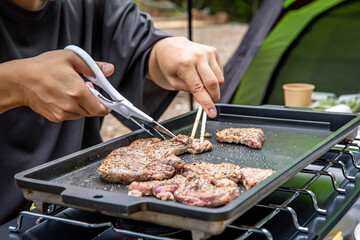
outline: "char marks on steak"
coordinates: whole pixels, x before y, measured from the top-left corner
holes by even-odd
[[[248,168],[241,168],[241,176],[242,174],[241,182],[248,191],[250,189],[268,177],[274,173],[276,172],[274,170],[268,169]]]
[[[184,166],[181,160],[177,155],[187,152],[195,154],[212,150],[213,146],[207,139],[201,145],[198,139],[192,139],[184,135],[179,135],[169,140],[161,141],[160,139],[154,138],[141,139],[133,142],[128,146],[119,148],[114,150],[107,156],[98,169],[99,176],[108,182],[129,182],[138,181],[161,180],[171,178],[176,172],[180,172],[183,170]]]
[[[262,130],[257,128],[227,128],[216,132],[217,137],[219,142],[224,142],[242,144],[248,146],[252,148],[261,149],[263,145],[264,141],[264,134]]]

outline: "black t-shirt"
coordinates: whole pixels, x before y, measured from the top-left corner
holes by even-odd
[[[141,108],[143,103],[144,82],[150,50],[156,41],[168,35],[154,28],[149,15],[140,12],[132,1],[112,0],[58,0],[54,2],[47,2],[40,11],[28,11],[17,6],[9,0],[0,0],[0,63],[16,59],[32,57],[51,50],[62,49],[69,44],[73,44],[82,48],[92,56],[94,60],[113,63],[115,67],[115,73],[108,78],[121,94],[136,106]],[[14,175],[19,172],[101,142],[100,131],[102,118],[97,117],[54,123],[47,120],[27,107],[19,107],[0,114],[0,223],[12,217],[21,210],[26,202],[20,189],[16,188],[14,182]],[[175,93],[165,91],[151,85],[151,91],[157,91],[157,96],[162,96],[162,100],[171,98]],[[153,101],[144,101],[152,103],[151,109],[146,112],[159,115],[159,109]],[[121,116],[115,114],[120,120]]]

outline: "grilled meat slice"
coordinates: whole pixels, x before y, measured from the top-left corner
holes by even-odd
[[[139,159],[134,160],[134,156],[124,156],[119,160],[114,161],[106,160],[102,163],[98,170],[99,175],[105,180],[111,182],[130,182],[137,181],[160,180],[169,178],[174,175],[176,171],[181,171],[183,168],[183,164],[180,158],[174,155],[170,155],[163,158],[159,159],[152,157],[146,157]]]
[[[228,179],[216,179],[210,176],[206,175],[199,175],[192,178],[187,178],[185,182],[179,186],[179,187],[173,194],[175,198],[178,202],[184,203],[189,205],[210,207],[214,207],[226,204],[230,202],[236,198],[240,196],[240,191],[238,185],[234,182]]]
[[[241,178],[241,170],[239,166],[232,164],[226,163],[216,164],[204,162],[198,162],[194,163],[190,163],[185,165],[184,172],[176,175],[170,179],[159,181],[136,182],[132,182],[129,187],[129,195],[138,196],[150,195],[154,195],[159,198],[163,200],[174,200],[173,193],[179,186],[185,182],[186,178],[190,178],[189,179],[202,177],[203,179],[207,175],[212,178],[218,179],[218,180],[226,178],[238,183]]]
[[[253,128],[227,128],[216,132],[217,137],[219,142],[224,142],[242,144],[250,147],[253,148],[261,149],[263,145],[264,141],[264,134],[262,130],[261,129]]]
[[[270,169],[249,168],[241,168],[241,173],[242,177],[241,178],[241,182],[248,191],[250,189],[274,173],[276,172]]]
[[[209,175],[217,179],[221,179],[224,178],[229,179],[237,183],[240,181],[241,177],[241,170],[239,166],[234,164],[226,163],[215,164],[206,162],[197,162],[193,163],[185,164],[184,167],[185,167],[183,175],[187,176],[187,175],[195,173],[198,175]]]
[[[190,137],[183,135],[178,135],[178,136],[170,140],[170,141],[175,140],[173,141],[179,142],[187,146],[186,151],[187,152],[193,154],[197,154],[212,150],[213,149],[213,145],[207,140],[204,140],[201,144],[199,139],[191,139]]]
[[[128,195],[136,196],[153,195],[162,200],[174,200],[174,198],[173,193],[177,190],[180,185],[184,183],[186,179],[187,178],[182,175],[178,174],[173,177],[173,178],[165,180],[160,181],[156,181],[138,182],[137,181],[133,182],[129,185],[129,190]]]
[[[155,138],[142,139],[135,141],[128,146],[119,148],[114,150],[107,156],[98,169],[99,176],[108,182],[127,182],[140,181],[159,180],[171,178],[176,172],[181,172],[184,166],[180,158],[176,156],[186,152],[195,153],[212,150],[213,146],[209,141],[205,141],[201,145],[197,139],[192,139],[189,137],[182,135],[178,135],[172,139],[165,141]]]
[[[184,164],[184,171],[175,175],[173,178],[159,181],[136,182],[132,182],[129,187],[128,195],[139,196],[153,195],[162,200],[176,200],[179,202],[190,205],[212,207],[223,205],[237,198],[240,194],[237,183],[241,182],[247,190],[248,190],[275,172],[269,169],[247,168],[241,168],[235,164],[225,163],[216,164],[203,162]]]
[[[207,132],[205,132],[204,135],[205,138],[211,138],[212,136],[212,134]]]

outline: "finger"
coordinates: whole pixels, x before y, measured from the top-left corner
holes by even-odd
[[[223,85],[224,81],[224,76],[223,69],[221,64],[220,62],[220,66],[217,60],[211,59],[209,60],[209,64],[211,68],[217,79],[218,83],[220,87]]]
[[[88,113],[87,114],[86,116],[104,116],[111,112],[111,109],[108,108],[100,102],[99,103],[98,99],[93,96],[91,97],[94,98],[95,98],[95,102],[93,103],[92,99],[88,101],[84,102],[79,102],[79,106]]]
[[[223,76],[223,65],[219,55],[217,51],[215,53],[215,58],[218,66],[219,66]]]
[[[62,107],[57,108],[54,112],[54,116],[57,120],[58,121],[70,120],[77,119],[82,117],[97,116],[103,116],[109,113],[112,110],[107,108],[99,102],[98,101],[91,93],[90,96],[91,98],[95,98],[95,105],[89,108],[81,106],[84,104],[80,101],[66,106],[66,104],[59,105]],[[96,110],[99,106],[100,110]],[[106,110],[102,110],[103,106]],[[88,88],[87,91],[89,91]]]
[[[73,94],[77,96],[79,106],[87,113],[83,116],[104,116],[108,114],[111,110],[106,107],[102,104],[97,99],[86,86],[84,83],[79,86],[79,93]],[[81,73],[85,75],[94,76],[94,74],[90,68],[84,60],[79,56],[75,53],[69,50],[65,50],[69,55],[71,64],[72,64],[76,72]],[[114,69],[113,65],[108,63],[98,62],[98,66],[105,70],[107,75],[112,74]],[[110,71],[106,68],[110,67]],[[77,77],[82,80],[80,76]],[[109,64],[111,66],[105,66]],[[90,83],[85,83],[88,84]]]
[[[93,89],[95,89],[95,88],[92,82],[88,81],[86,81],[85,84],[89,87]]]
[[[94,84],[88,81],[84,83],[89,87],[93,89],[95,89],[94,85],[92,85]],[[109,108],[104,105],[107,109],[108,113],[109,113],[113,110]],[[101,102],[99,103],[103,105]]]
[[[83,97],[79,99],[79,105],[87,112],[87,116],[104,116],[111,112],[111,109],[108,108],[104,105],[94,96],[90,90],[86,87],[86,93]],[[94,88],[94,85],[90,82],[86,82],[85,85],[87,85],[93,88]]]
[[[88,65],[82,58],[72,51],[70,50],[63,50],[68,52],[71,64],[74,66],[75,70],[76,71],[85,75],[95,77],[95,75],[91,69]],[[107,77],[111,75],[114,71],[114,67],[113,64],[108,63],[104,62],[96,62],[100,69],[104,74]]]
[[[39,111],[38,112],[36,108],[31,108],[46,118],[50,121],[55,122],[61,122],[67,120],[75,120],[80,118],[84,116],[84,112],[81,114],[76,113],[62,110],[58,109],[59,110],[49,109],[47,110],[43,109]],[[44,110],[46,111],[43,111]],[[80,111],[81,113],[81,110]]]
[[[69,91],[67,91],[67,95],[71,97],[71,100],[67,101],[72,104],[68,106],[64,106],[64,110],[70,112],[76,113],[85,116],[103,116],[109,113],[111,110],[106,107],[102,104],[99,101],[92,93],[87,86],[93,87],[93,84],[89,82],[84,82],[82,78],[78,74],[74,72],[72,77],[73,81],[72,80],[73,85],[71,86]]]
[[[114,70],[114,65],[109,63],[103,62],[96,62],[96,63],[99,67],[105,76],[106,77],[107,77],[113,74]]]
[[[186,82],[189,88],[189,90],[193,95],[194,97],[203,108],[204,110],[210,118],[212,118],[216,117],[216,110],[213,102],[209,94],[206,90],[204,85],[200,78],[197,71],[196,71],[195,67],[188,69],[183,73],[182,80]]]
[[[220,97],[220,87],[217,78],[207,62],[205,61],[201,61],[197,66],[197,70],[199,75],[206,90],[210,96],[212,100],[212,101],[216,102],[219,101]]]
[[[64,113],[60,116],[61,115],[55,115],[55,120],[56,118],[55,122],[61,122],[67,120],[76,120],[81,118],[85,116],[82,114],[78,114],[71,112],[62,112]]]

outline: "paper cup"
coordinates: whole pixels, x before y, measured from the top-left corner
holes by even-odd
[[[315,88],[315,86],[311,84],[301,83],[291,83],[289,84],[285,84],[283,85],[284,93],[285,106],[292,107],[307,107],[310,105],[311,101],[311,97],[312,93]]]

